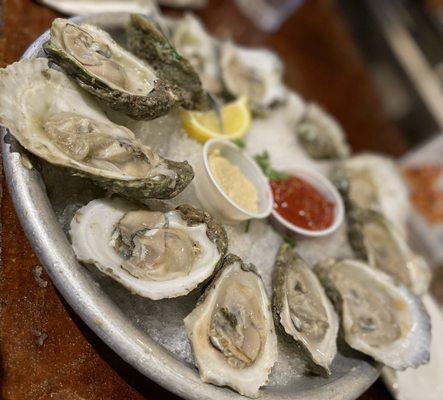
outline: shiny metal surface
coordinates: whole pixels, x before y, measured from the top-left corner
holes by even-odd
[[[76,260],[66,235],[66,210],[72,210],[102,193],[91,184],[78,178],[72,178],[48,165],[30,157],[31,163],[37,167],[30,168],[28,156],[13,138],[2,128],[2,145],[4,169],[17,212],[23,227],[37,255],[53,281],[67,301],[96,334],[125,360],[145,375],[176,394],[187,399],[238,399],[242,397],[230,390],[202,383],[188,355],[189,345],[183,338],[182,318],[190,312],[196,300],[195,296],[155,302],[132,295],[113,281],[79,264]],[[333,375],[329,378],[298,376],[290,377],[284,385],[278,377],[272,377],[269,385],[262,390],[261,399],[349,400],[354,399],[373,383],[379,374],[379,369],[366,359],[344,347],[333,363]],[[99,25],[117,36],[129,17],[124,14],[102,14],[80,18]],[[31,58],[40,54],[42,44],[49,36],[45,32],[25,53],[24,58]]]

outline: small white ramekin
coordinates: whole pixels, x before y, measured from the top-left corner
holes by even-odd
[[[214,216],[226,223],[232,224],[251,219],[260,219],[268,217],[271,214],[273,206],[273,197],[271,188],[267,179],[255,161],[239,149],[236,145],[229,141],[220,139],[211,139],[205,143],[200,159],[196,166],[194,184],[197,196],[203,207]],[[257,191],[259,199],[259,212],[253,213],[245,210],[238,206],[222,189],[215,179],[210,169],[208,159],[209,154],[216,149],[220,150],[222,156],[226,158],[232,164],[238,166],[244,175],[255,187]]]
[[[308,237],[317,237],[329,235],[338,229],[344,220],[344,204],[341,196],[333,184],[324,176],[317,171],[299,166],[301,167],[288,168],[283,171],[284,172],[291,176],[299,177],[314,187],[328,200],[334,202],[334,218],[332,224],[328,228],[321,230],[308,230],[295,225],[288,221],[274,209],[272,211],[271,221],[277,229],[280,224],[280,230],[285,233],[302,235]]]

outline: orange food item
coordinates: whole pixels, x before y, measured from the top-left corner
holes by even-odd
[[[429,224],[439,224],[443,223],[443,189],[437,185],[438,181],[442,179],[443,170],[443,166],[439,165],[424,165],[426,166],[404,168],[403,173],[410,187],[410,198],[413,204],[421,214],[425,217]]]

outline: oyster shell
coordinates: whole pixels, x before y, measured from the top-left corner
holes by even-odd
[[[196,307],[184,320],[185,326],[194,352],[194,356],[202,381],[221,386],[229,386],[241,394],[251,397],[257,397],[259,388],[267,382],[269,373],[277,358],[277,341],[270,306],[262,280],[253,266],[244,264],[240,258],[231,254],[225,258],[222,268],[216,277],[201,297]]]
[[[341,315],[341,323],[345,340],[351,347],[372,357],[376,360],[396,370],[403,370],[410,367],[415,368],[429,361],[429,351],[431,335],[430,319],[420,299],[414,295],[403,286],[395,284],[389,276],[356,260],[328,260],[316,266],[315,270],[335,305],[337,310]]]
[[[218,93],[222,91],[222,86],[218,62],[218,45],[215,39],[207,33],[200,20],[191,14],[187,14],[182,18],[175,20],[171,23],[173,32],[171,36],[171,40],[178,52],[186,58],[198,74],[202,82],[203,88],[207,91],[214,93]]]
[[[181,98],[181,105],[186,108],[197,109],[207,108],[208,104],[207,96],[203,90],[200,78],[187,59],[181,56],[166,37],[149,18],[143,16],[138,14],[131,15],[131,22],[128,29],[128,46],[134,54],[149,63],[153,68],[158,76],[168,82],[175,90],[180,92]]]
[[[192,8],[201,9],[207,6],[208,2],[208,0],[159,0],[159,4],[162,6],[171,7],[181,7]]]
[[[147,65],[117,44],[108,33],[94,26],[86,24],[76,24],[69,20],[58,18],[53,23],[51,29],[51,38],[44,46],[44,50],[52,61],[64,69],[66,73],[75,79],[80,86],[111,108],[122,112],[136,119],[152,119],[165,114],[182,102],[182,91],[160,78],[153,65]]]
[[[55,165],[68,168],[71,173],[91,179],[101,186],[125,197],[143,200],[147,198],[171,198],[179,193],[189,184],[193,177],[193,170],[187,162],[176,162],[162,158],[148,147],[136,140],[133,133],[125,127],[112,123],[90,97],[79,91],[77,85],[62,73],[48,67],[48,59],[33,59],[20,61],[0,71],[0,124],[8,128],[21,145],[34,154]]]
[[[215,273],[219,266],[227,249],[227,237],[223,227],[214,221],[210,215],[187,205],[180,206],[166,213],[145,210],[122,200],[99,199],[92,201],[78,211],[71,222],[70,233],[73,249],[79,261],[95,265],[99,270],[115,279],[133,293],[156,300],[186,295]]]
[[[357,258],[366,261],[370,266],[383,271],[393,277],[395,281],[400,282],[418,295],[422,295],[427,291],[431,277],[429,268],[425,260],[410,249],[401,233],[381,214],[373,210],[357,209],[353,209],[348,215],[348,235],[349,241]]]
[[[273,273],[273,307],[275,318],[287,334],[291,336],[299,345],[306,358],[314,363],[314,371],[330,374],[330,366],[337,352],[336,342],[339,323],[334,309],[316,275],[300,256],[287,244],[283,244],[278,253]]]
[[[274,103],[284,100],[286,92],[282,82],[283,69],[283,65],[281,61],[275,54],[270,51],[265,49],[245,48],[237,46],[230,42],[226,42],[221,45],[220,52],[220,65],[223,82],[228,92],[235,97],[243,96],[247,96],[253,105],[260,107],[268,107]]]
[[[72,0],[37,0],[41,3],[51,8],[60,13],[73,16],[78,15],[93,14],[97,13],[136,12],[147,14],[154,14],[158,13],[158,6],[156,1],[152,0]]]
[[[403,181],[394,161],[386,157],[368,153],[355,156],[340,162],[333,171],[331,178],[339,189],[343,196],[348,208],[355,206],[363,208],[372,209],[380,212],[400,229],[405,232],[406,223],[410,210],[407,187]]]
[[[318,105],[312,103],[307,105],[304,116],[296,128],[296,135],[299,142],[310,157],[316,159],[339,159],[349,157],[350,150],[345,138],[345,134],[339,124]]]

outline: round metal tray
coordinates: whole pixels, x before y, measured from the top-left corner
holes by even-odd
[[[241,399],[239,395],[232,390],[202,383],[189,355],[188,349],[184,349],[182,343],[186,342],[182,320],[193,308],[197,297],[192,295],[182,298],[155,302],[132,295],[118,284],[94,270],[86,268],[77,262],[66,235],[65,212],[72,203],[84,202],[102,194],[89,183],[78,178],[70,177],[41,161],[29,156],[9,134],[2,128],[3,163],[10,191],[21,223],[37,255],[58,289],[75,311],[94,331],[98,336],[126,361],[145,375],[176,394],[187,399]],[[261,398],[268,400],[300,399],[309,400],[354,400],[375,381],[379,374],[379,368],[366,358],[340,345],[340,352],[332,365],[332,374],[329,378],[289,375],[283,385],[274,369],[269,385],[261,389]],[[80,17],[76,19],[95,24],[110,32],[115,38],[121,35],[129,16],[125,14],[101,14]],[[41,45],[50,37],[47,31],[30,46],[22,58],[31,58],[42,55]],[[40,168],[30,167],[29,159],[35,165]],[[297,357],[291,353],[286,357]]]

